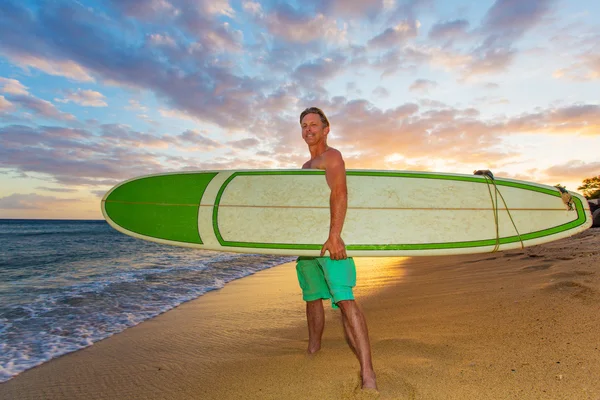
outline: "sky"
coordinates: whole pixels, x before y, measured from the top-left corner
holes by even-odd
[[[496,176],[554,185],[561,184],[575,192],[585,178],[600,175],[600,2],[585,0],[317,0],[288,1],[206,0],[161,0],[49,1],[1,0],[0,5],[0,218],[101,219],[100,201],[105,192],[123,180],[147,174],[194,170],[299,168],[310,156],[300,134],[299,115],[307,106],[323,108],[332,125],[327,144],[342,151],[348,169],[413,170],[472,174],[475,169],[490,169]]]

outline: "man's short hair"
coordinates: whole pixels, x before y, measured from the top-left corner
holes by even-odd
[[[302,124],[302,119],[308,114],[318,114],[322,122],[325,127],[329,127],[330,125],[328,120],[324,112],[320,109],[316,107],[310,107],[308,108],[307,108],[301,113],[300,118],[300,124]]]

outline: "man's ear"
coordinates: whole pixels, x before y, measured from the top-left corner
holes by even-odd
[[[330,131],[330,127],[328,126],[324,128],[324,135],[328,135],[329,131]]]

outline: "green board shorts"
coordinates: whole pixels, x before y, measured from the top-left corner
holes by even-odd
[[[356,284],[356,269],[354,261],[351,257],[341,260],[333,260],[328,257],[299,257],[296,262],[296,269],[299,283],[303,293],[303,301],[311,301],[321,299],[331,299],[333,308],[337,308],[336,303],[345,300],[354,300],[353,288]]]

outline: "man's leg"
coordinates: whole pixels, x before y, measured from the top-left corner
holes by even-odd
[[[306,313],[309,335],[309,343],[307,351],[310,354],[320,351],[322,335],[324,330],[325,319],[322,298],[329,298],[329,289],[324,277],[322,268],[316,259],[317,258],[301,257],[297,259],[296,269],[299,283],[303,293],[303,298],[306,302]]]
[[[324,329],[325,318],[322,299],[318,299],[316,300],[306,302],[306,312],[309,334],[309,341],[307,353],[312,354],[320,350],[321,346],[321,341]]]
[[[349,327],[349,323],[342,312],[341,316],[342,316],[341,320],[342,319],[344,334],[347,343],[353,352],[356,356],[358,359],[358,354],[356,348],[356,343],[352,334],[351,328]]]
[[[362,387],[377,389],[376,378],[372,363],[371,355],[371,351],[366,322],[363,314],[354,300],[342,300],[337,303],[341,310],[347,337],[357,356],[361,369]]]

